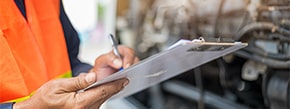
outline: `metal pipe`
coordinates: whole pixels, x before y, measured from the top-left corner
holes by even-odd
[[[161,87],[160,85],[156,85],[154,86],[149,88],[150,96],[150,101],[149,101],[152,106],[151,108],[154,109],[165,109],[164,97],[161,91]]]
[[[194,75],[196,83],[197,88],[198,87],[200,95],[198,102],[198,109],[204,109],[205,108],[204,105],[204,89],[202,79],[202,72],[200,67],[198,67],[194,69]]]
[[[201,96],[196,88],[191,85],[189,85],[185,83],[178,81],[168,81],[163,84],[163,87],[165,91],[172,93],[190,100],[194,100],[195,101],[199,100],[200,96]],[[239,104],[219,96],[210,92],[205,91],[204,98],[204,102],[209,105],[216,107],[220,109],[250,109],[249,107]]]

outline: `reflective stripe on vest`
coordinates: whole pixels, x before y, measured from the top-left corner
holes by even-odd
[[[33,91],[32,93],[27,96],[15,99],[7,101],[8,102],[20,102],[30,98],[34,93]],[[56,78],[67,78],[72,77],[72,72],[68,72],[64,74],[59,76],[59,77]]]
[[[13,0],[1,0],[0,5],[0,78],[0,102],[8,101],[28,96],[46,82],[70,71],[70,65],[66,45],[64,36],[59,18],[60,0],[25,0],[25,4],[27,17],[27,20],[24,18]]]

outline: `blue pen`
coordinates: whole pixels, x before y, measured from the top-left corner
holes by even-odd
[[[113,35],[111,34],[110,33],[109,38],[113,48],[113,52],[118,58],[122,59],[122,58],[118,50],[118,44]],[[122,67],[118,70],[123,70],[123,67]]]

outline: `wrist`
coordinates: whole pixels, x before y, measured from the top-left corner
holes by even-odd
[[[11,109],[32,109],[33,108],[32,105],[33,103],[30,102],[30,99],[28,99],[26,100],[21,102],[17,102],[13,104],[13,108]]]
[[[15,103],[14,102],[13,107],[12,109],[21,109],[25,108],[24,104],[21,102],[17,102],[19,103]]]

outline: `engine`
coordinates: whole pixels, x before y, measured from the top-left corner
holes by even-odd
[[[140,58],[145,58],[161,51],[180,39],[194,39],[202,36],[206,41],[227,42],[241,41],[250,44],[246,48],[228,55],[192,70],[184,73],[184,74],[172,79],[180,81],[196,88],[200,94],[197,101],[192,103],[190,98],[183,97],[179,93],[166,88],[166,82],[160,85],[160,89],[166,99],[164,108],[170,109],[173,100],[183,100],[184,105],[189,107],[193,104],[197,104],[199,108],[224,108],[222,107],[217,107],[212,104],[207,102],[205,91],[220,97],[231,102],[227,104],[236,103],[232,106],[243,106],[247,108],[264,109],[264,108],[275,109],[290,109],[290,88],[289,84],[290,78],[290,0],[177,0],[149,0],[147,1],[140,1],[141,8],[135,9],[131,9],[134,15],[128,15],[127,20],[129,23],[128,28],[137,32],[134,35],[139,36],[134,39],[136,42],[134,46]],[[142,95],[143,91],[141,94],[134,96],[150,107]]]

